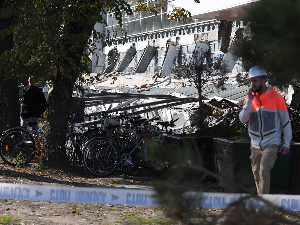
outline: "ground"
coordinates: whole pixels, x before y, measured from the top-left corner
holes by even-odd
[[[151,207],[128,205],[91,204],[62,202],[17,200],[9,199],[0,199],[0,224],[5,219],[19,219],[18,224],[175,224],[167,219],[161,209],[157,207]],[[138,173],[131,176],[115,175],[105,178],[97,178],[90,174],[84,167],[76,166],[69,168],[68,172],[65,171],[39,167],[38,164],[32,164],[28,167],[24,168],[18,168],[9,166],[2,163],[0,166],[0,177],[2,183],[29,184],[88,187],[104,187],[151,188],[151,183],[157,181],[163,181],[167,178],[164,176],[157,176],[147,169],[141,168]],[[200,188],[206,191],[221,191],[215,182],[208,181],[201,184],[196,185],[196,188]],[[12,216],[4,216],[9,213]]]
[[[45,201],[36,201],[5,199],[0,199],[0,224],[10,224],[4,222],[12,221],[11,224],[181,224],[166,217],[161,208],[155,207],[128,205],[90,204],[65,202]],[[113,175],[107,178],[97,178],[92,175],[83,167],[75,166],[63,171],[43,167],[42,169],[38,164],[32,164],[28,167],[24,168],[18,168],[9,166],[2,163],[0,166],[0,177],[2,183],[31,184],[63,186],[92,187],[104,187],[151,188],[151,183],[158,181],[165,182],[168,175],[167,173],[162,176],[157,176],[145,168],[141,168],[138,173],[130,176],[118,175]],[[204,182],[193,184],[196,190],[202,190],[206,192],[220,192],[221,188],[214,182],[208,180]],[[214,209],[210,210],[206,210],[207,215],[213,215],[220,214],[223,210]],[[287,216],[290,221],[296,222],[300,221],[295,217]]]

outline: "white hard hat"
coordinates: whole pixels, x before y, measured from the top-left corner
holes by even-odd
[[[267,76],[267,72],[260,66],[255,66],[251,68],[250,67],[249,74],[249,78],[260,76],[265,76],[263,75]]]

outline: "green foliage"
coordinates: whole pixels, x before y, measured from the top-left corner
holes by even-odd
[[[18,220],[20,219],[16,218],[18,217],[10,214],[3,214],[5,215],[0,215],[0,224],[19,224],[20,221]]]
[[[114,15],[120,25],[122,25],[122,13],[132,14],[133,13],[127,0],[99,1],[94,0],[90,1],[80,0],[50,0],[44,1],[34,0],[14,1],[4,0],[2,9],[0,7],[0,18],[4,19],[9,18],[13,18],[13,23],[11,27],[1,31],[1,36],[13,34],[14,38],[14,48],[3,53],[0,57],[0,71],[4,72],[6,79],[33,76],[37,78],[43,77],[44,81],[49,80],[54,80],[58,73],[69,78],[75,69],[78,79],[82,73],[88,72],[88,66],[91,62],[90,55],[95,48],[93,40],[105,41],[104,35],[100,34],[93,30],[95,22],[105,23],[105,17],[107,13],[114,12]],[[167,1],[154,1],[147,4],[142,0],[138,0],[135,11],[144,11],[152,13],[156,15],[161,9],[166,10]],[[173,19],[181,19],[185,20],[191,14],[185,10],[176,8],[170,15]]]
[[[58,72],[65,77],[70,77],[71,71],[75,70],[79,77],[83,72],[88,72],[89,55],[92,50],[92,41],[91,37],[94,25],[97,22],[104,23],[106,12],[114,11],[116,18],[121,25],[122,21],[122,12],[132,13],[130,6],[126,0],[102,1],[53,0],[43,1],[36,0],[12,1],[4,0],[4,7],[0,9],[1,18],[14,18],[12,27],[0,32],[13,33],[14,37],[14,49],[4,52],[0,57],[0,71],[4,71],[6,78],[13,78],[31,75],[37,77],[44,77],[44,80],[53,80]]]
[[[17,156],[15,160],[16,166],[17,167],[23,167],[27,165],[27,161],[26,163],[27,159],[26,154],[21,151],[20,151]]]
[[[121,25],[123,13],[131,14],[132,10],[126,0],[99,1],[97,0],[47,0],[43,1],[37,0],[15,0],[17,1],[3,0],[3,5],[0,9],[0,19],[13,18],[12,26],[6,29],[0,31],[6,34],[13,34],[14,42],[14,48],[4,52],[0,56],[0,73],[4,74],[6,79],[32,76],[37,79],[42,77],[44,84],[48,80],[53,80],[53,88],[52,97],[48,98],[49,104],[49,112],[48,117],[50,125],[45,140],[45,151],[53,152],[64,149],[65,142],[65,138],[64,134],[67,129],[67,120],[75,82],[85,73],[89,73],[89,66],[91,62],[90,55],[94,49],[93,42],[94,35],[100,35],[94,29],[95,22],[105,23],[106,14],[113,11],[116,19]],[[42,154],[50,164],[65,164],[58,162],[67,160],[58,153],[64,155],[61,151],[56,154]]]
[[[170,224],[170,222],[168,219],[154,218],[148,217],[144,217],[142,212],[140,211],[131,211],[124,214],[122,215],[127,217],[126,220],[127,223],[130,224]]]
[[[299,38],[300,36],[300,6],[299,1],[295,0],[284,1],[282,0],[260,0],[255,3],[254,7],[251,7],[247,16],[242,21],[249,21],[248,25],[245,30],[250,29],[250,35],[247,35],[241,40],[239,49],[237,48],[236,54],[243,59],[244,68],[248,71],[250,67],[258,65],[263,67],[268,71],[270,84],[279,87],[299,81],[299,76],[300,66],[297,55],[299,54],[300,46]]]
[[[187,10],[183,8],[178,7],[174,7],[176,8],[173,8],[171,12],[167,15],[167,18],[171,20],[177,20],[177,19],[179,20],[186,21],[187,18],[191,17],[191,13]]]
[[[148,3],[143,0],[137,0],[138,4],[136,6],[134,10],[136,12],[142,12],[140,11],[148,12],[152,14],[156,15],[162,11],[160,10],[166,11],[168,5],[168,3],[170,7],[172,7],[172,11],[168,12],[167,17],[168,19],[173,20],[178,20],[185,21],[189,18],[191,17],[191,13],[187,10],[183,8],[179,7],[173,7],[170,5],[170,1],[166,0],[156,0],[148,1]],[[195,0],[196,3],[200,3],[200,1],[199,0]]]
[[[155,15],[156,16],[159,12],[160,14],[161,9],[164,9],[168,3],[169,2],[162,0],[164,1],[149,1],[147,5],[144,0],[138,0],[138,5],[135,7],[134,11],[136,12],[140,12],[145,11],[143,12],[148,12]]]

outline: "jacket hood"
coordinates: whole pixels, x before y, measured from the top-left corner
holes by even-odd
[[[260,98],[261,99],[269,98],[269,96],[275,93],[276,93],[276,91],[274,87],[268,86],[266,92],[265,92],[260,95],[257,93],[256,92],[256,96]]]

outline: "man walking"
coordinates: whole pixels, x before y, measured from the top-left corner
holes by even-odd
[[[245,123],[249,122],[248,127],[248,132],[251,139],[251,163],[258,194],[269,194],[270,190],[270,171],[273,167],[276,159],[278,151],[285,155],[289,154],[290,143],[292,136],[292,132],[290,120],[286,104],[282,96],[278,93],[276,91],[274,87],[267,86],[266,82],[267,74],[263,67],[255,66],[249,70],[249,78],[251,81],[252,88],[249,89],[242,109],[239,115],[241,122]],[[281,143],[282,132],[283,134],[283,143]]]

